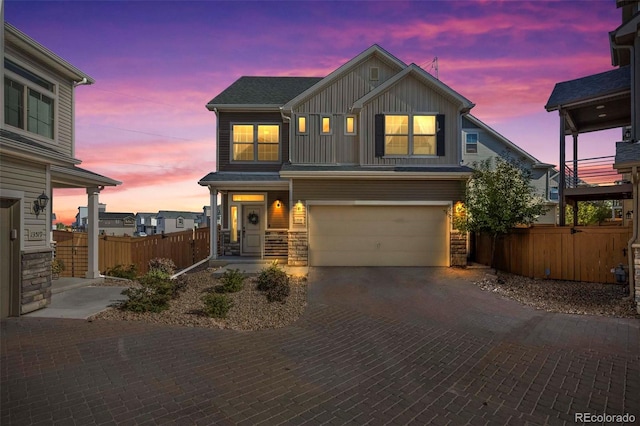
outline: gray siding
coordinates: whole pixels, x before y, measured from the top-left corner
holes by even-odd
[[[360,150],[361,165],[400,165],[404,164],[437,165],[458,165],[458,149],[460,140],[458,107],[448,98],[428,88],[423,84],[412,77],[407,77],[391,88],[365,105],[360,114],[361,141]],[[445,115],[445,155],[441,157],[393,158],[375,158],[375,115],[386,113],[403,113],[436,113]]]
[[[6,51],[11,57],[17,59],[20,65],[24,66],[31,71],[49,81],[55,85],[54,111],[55,109],[54,141],[26,132],[29,136],[45,142],[49,142],[53,148],[69,156],[73,156],[73,82],[66,79],[59,75],[53,74],[50,69],[42,65],[35,59],[22,53],[17,52],[9,42],[6,47]],[[36,85],[33,89],[37,89]]]
[[[48,248],[47,242],[48,236],[47,218],[50,217],[48,212],[51,210],[51,202],[45,211],[36,217],[32,210],[33,201],[44,192],[49,193],[46,176],[47,172],[45,165],[30,163],[2,155],[0,162],[0,188],[5,190],[20,191],[24,191],[23,208],[23,214],[24,220],[23,229],[24,233],[23,235],[24,249],[27,250],[39,248]],[[46,232],[44,239],[36,240],[30,240],[29,235],[29,231],[42,231]]]
[[[344,136],[344,120],[354,102],[361,98],[400,71],[389,65],[376,56],[372,56],[354,67],[341,78],[337,80],[323,90],[295,107],[294,114],[294,124],[299,114],[308,115],[308,124],[309,130],[307,135],[297,135],[297,128],[293,132],[292,155],[292,162],[299,163],[332,164],[330,163],[351,164],[358,164],[358,137]],[[333,130],[332,135],[320,135],[320,119],[323,114],[331,114],[333,123]],[[369,80],[369,69],[376,66],[379,70],[379,80]]]
[[[464,199],[464,181],[456,180],[378,180],[353,179],[348,180],[330,179],[315,180],[309,179],[293,179],[293,200],[346,200],[391,201],[458,201]]]

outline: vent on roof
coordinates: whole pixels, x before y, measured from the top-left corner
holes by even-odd
[[[369,68],[370,80],[373,81],[378,81],[379,79],[379,68],[377,67],[371,67]]]

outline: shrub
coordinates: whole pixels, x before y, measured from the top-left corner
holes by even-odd
[[[54,275],[58,275],[63,271],[65,270],[65,265],[62,259],[54,258],[51,263],[52,268],[52,272]]]
[[[243,288],[244,280],[245,278],[242,272],[238,269],[229,269],[221,276],[220,280],[221,284],[218,288],[218,291],[224,293],[231,293],[241,291]]]
[[[136,312],[160,312],[168,308],[168,303],[171,297],[157,292],[154,288],[144,286],[142,287],[132,287],[124,290],[121,294],[128,296],[128,299],[120,305],[120,309]]]
[[[289,277],[283,269],[279,268],[277,264],[275,263],[263,269],[258,276],[257,281],[258,281],[257,288],[259,290],[265,292],[268,301],[272,302],[276,301],[280,302],[284,302],[290,293]]]
[[[176,266],[172,259],[164,258],[154,258],[149,261],[148,265],[150,270],[159,270],[164,272],[170,276],[174,274],[176,270]]]
[[[106,269],[105,275],[119,278],[123,278],[131,280],[135,279],[137,275],[137,268],[135,264],[131,264],[127,266],[123,265],[117,265],[112,268]]]
[[[229,299],[227,295],[223,294],[211,293],[207,293],[201,298],[205,306],[204,311],[208,316],[218,318],[225,318],[228,312],[233,305],[233,302]]]

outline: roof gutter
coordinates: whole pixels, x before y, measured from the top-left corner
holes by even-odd
[[[287,122],[289,125],[289,135],[288,146],[289,144],[288,153],[288,162],[291,163],[292,149],[292,145],[293,133],[291,123],[291,115],[287,116],[284,111],[284,107],[282,105],[279,109],[283,122]],[[291,110],[289,110],[289,113],[291,113]]]

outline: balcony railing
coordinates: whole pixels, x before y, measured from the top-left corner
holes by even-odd
[[[567,161],[564,168],[565,176],[565,188],[574,188],[586,186],[592,186],[613,185],[619,183],[622,179],[622,175],[617,172],[613,167],[615,156],[605,156],[601,157],[597,157],[581,159],[577,160],[574,165],[574,161]]]

